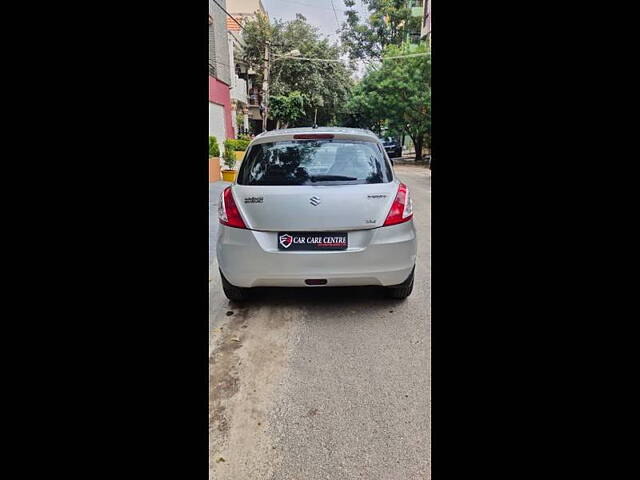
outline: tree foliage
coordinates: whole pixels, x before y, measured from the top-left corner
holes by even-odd
[[[341,33],[342,44],[352,59],[379,59],[388,45],[400,45],[413,36],[419,35],[422,18],[412,16],[408,0],[360,0],[369,12],[369,16],[363,19],[355,8],[356,0],[343,0],[348,9],[345,13],[346,19],[342,26]]]
[[[282,128],[287,128],[289,124],[293,124],[297,120],[305,115],[304,105],[305,103],[305,97],[300,91],[294,91],[286,95],[272,96],[270,99],[270,106],[269,115],[278,122],[278,128],[280,128],[280,123],[283,123]]]
[[[218,146],[217,140],[215,136],[209,136],[209,157],[219,157],[220,155],[219,144]]]
[[[225,141],[225,146],[227,146],[235,152],[241,151],[242,152],[246,151],[247,148],[250,141],[248,138],[240,138],[236,139],[229,139]]]
[[[231,138],[224,141],[224,148],[223,159],[228,169],[234,169],[236,163],[235,148],[234,142]]]
[[[258,14],[255,19],[246,23],[242,31],[242,37],[244,42],[243,51],[243,59],[258,72],[257,79],[262,82],[262,68],[264,60],[265,50],[268,44],[273,41],[275,34],[275,28],[269,21],[268,17]]]
[[[416,148],[416,159],[420,161],[423,145],[431,146],[430,132],[431,128],[431,61],[430,52],[427,46],[406,45],[386,47],[380,68],[369,70],[363,79],[353,90],[347,105],[348,114],[345,118],[345,123],[349,126],[368,128],[380,134],[383,127],[394,133],[406,132],[411,138]],[[429,55],[422,56],[388,59],[383,58],[411,54],[425,52]]]
[[[243,36],[245,43],[245,58],[259,74],[257,81],[262,82],[265,47],[269,43],[271,64],[270,75],[270,109],[282,110],[284,99],[289,99],[289,106],[301,114],[294,117],[281,117],[282,121],[293,126],[312,125],[316,108],[318,108],[318,125],[328,125],[336,123],[338,117],[343,110],[353,83],[350,77],[352,71],[341,62],[326,62],[280,58],[294,50],[298,50],[301,57],[320,59],[340,60],[341,48],[319,34],[318,28],[309,24],[304,16],[297,14],[295,20],[289,21],[276,20],[271,23],[264,17],[260,17],[255,21],[248,22],[245,26]],[[304,108],[297,108],[299,100],[295,92],[304,92]],[[271,111],[273,118],[279,117]]]

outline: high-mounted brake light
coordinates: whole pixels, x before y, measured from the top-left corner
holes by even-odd
[[[396,196],[383,226],[387,226],[399,224],[410,220],[413,214],[412,209],[412,201],[407,186],[401,182]]]
[[[231,189],[230,185],[222,192],[218,208],[219,223],[232,227],[245,229],[246,226],[235,203]]]
[[[324,134],[318,133],[320,134],[296,134],[292,137],[295,139],[333,139],[335,135],[331,134]]]

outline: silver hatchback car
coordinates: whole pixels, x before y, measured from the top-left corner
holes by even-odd
[[[265,132],[254,139],[248,147],[235,183],[222,192],[219,204],[219,222],[217,256],[225,295],[232,300],[244,300],[252,287],[275,286],[279,287],[384,286],[392,298],[405,298],[412,292],[417,248],[411,198],[407,187],[395,177],[392,165],[380,141],[371,131],[347,128],[297,128]]]

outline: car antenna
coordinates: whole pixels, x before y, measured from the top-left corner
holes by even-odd
[[[314,120],[313,129],[317,129],[318,128],[317,121],[317,108],[315,108]]]

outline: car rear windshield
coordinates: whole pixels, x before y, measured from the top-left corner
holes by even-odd
[[[269,143],[263,143],[252,146],[239,171],[237,183],[243,185],[320,185],[388,183],[393,179],[391,169],[378,145],[374,143],[345,140],[292,140]]]

